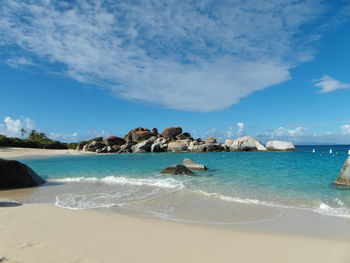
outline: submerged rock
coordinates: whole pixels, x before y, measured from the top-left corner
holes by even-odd
[[[258,140],[254,138],[249,136],[244,136],[246,137],[237,138],[237,139],[233,141],[233,143],[229,145],[229,150],[233,152],[236,151],[267,151],[267,150]]]
[[[208,169],[205,165],[201,164],[195,162],[190,159],[184,159],[183,161],[183,165],[190,169],[195,170],[206,170]]]
[[[266,148],[271,151],[295,151],[295,147],[293,143],[291,142],[285,141],[281,141],[275,140],[273,141],[268,141],[266,144]]]
[[[339,185],[348,186],[350,187],[350,157],[348,157],[346,161],[344,163],[339,175],[337,179],[334,183]]]
[[[177,165],[168,167],[161,171],[162,174],[182,175],[193,175],[194,173],[185,166],[180,164],[181,165]]]
[[[28,166],[20,162],[14,160],[10,160],[0,159],[0,187],[27,187],[36,186],[44,183],[45,181]]]

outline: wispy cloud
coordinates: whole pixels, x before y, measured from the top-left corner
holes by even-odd
[[[308,0],[302,1],[284,0],[222,1],[207,0],[198,2],[186,1],[88,1],[31,1],[11,0],[2,2],[0,9],[0,45],[5,46],[7,52],[2,54],[3,60],[13,62],[17,65],[24,65],[33,58],[38,62],[82,82],[109,88],[119,96],[128,100],[149,103],[178,110],[199,111],[211,111],[225,108],[254,92],[290,79],[290,69],[303,62],[312,58],[313,51],[310,45],[315,37],[308,34],[309,38],[302,34],[304,26],[309,25],[322,15],[326,9],[323,4],[323,0]],[[11,57],[18,57],[19,52],[21,59],[16,61]]]
[[[340,128],[342,132],[342,134],[349,135],[350,135],[350,124],[345,124],[347,125],[341,125]]]
[[[327,75],[325,75],[321,78],[313,81],[315,82],[314,86],[320,88],[319,93],[327,93],[342,89],[346,89],[350,88],[350,84],[344,83],[341,82]]]

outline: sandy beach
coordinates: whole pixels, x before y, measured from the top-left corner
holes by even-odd
[[[87,152],[79,152],[74,150],[68,149],[43,149],[31,148],[9,147],[0,147],[0,158],[11,159],[15,158],[34,157],[46,157],[53,156],[72,155],[89,154],[93,154],[95,153]]]
[[[198,225],[122,215],[103,213],[96,211],[77,211],[58,208],[50,205],[22,205],[24,206],[0,207],[1,255],[12,260],[25,263],[56,262],[182,262],[274,262],[319,262],[345,263],[350,261],[349,242],[345,240],[306,237],[293,235],[284,235],[235,230],[231,228]]]

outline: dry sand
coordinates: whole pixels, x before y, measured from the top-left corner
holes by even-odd
[[[28,205],[12,207],[0,207],[0,255],[15,261],[24,263],[85,262],[211,262],[225,262],[256,263],[271,262],[325,263],[350,262],[349,241],[334,239],[262,233],[205,225],[199,225],[123,215],[105,213],[97,211],[78,211],[59,208],[52,205]]]
[[[47,157],[51,156],[70,155],[92,154],[94,154],[95,153],[77,151],[69,149],[43,149],[31,148],[9,147],[0,147],[0,158],[11,159],[11,158],[36,157]]]

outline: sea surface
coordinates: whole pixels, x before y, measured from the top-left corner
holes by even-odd
[[[298,146],[296,152],[229,152],[207,153],[157,153],[135,154],[109,154],[70,156],[49,158],[27,159],[22,160],[48,181],[47,186],[39,187],[28,201],[36,203],[39,194],[48,196],[46,202],[53,202],[58,206],[71,209],[104,209],[114,212],[128,211],[130,213],[139,213],[167,218],[197,222],[226,223],[246,221],[255,213],[254,221],[265,220],[279,214],[273,210],[267,215],[258,207],[290,207],[310,210],[325,215],[350,218],[350,189],[333,185],[348,154],[349,146]],[[210,169],[206,171],[196,171],[197,176],[177,175],[162,175],[159,171],[168,166],[181,163],[185,157],[197,162],[204,164]]]

